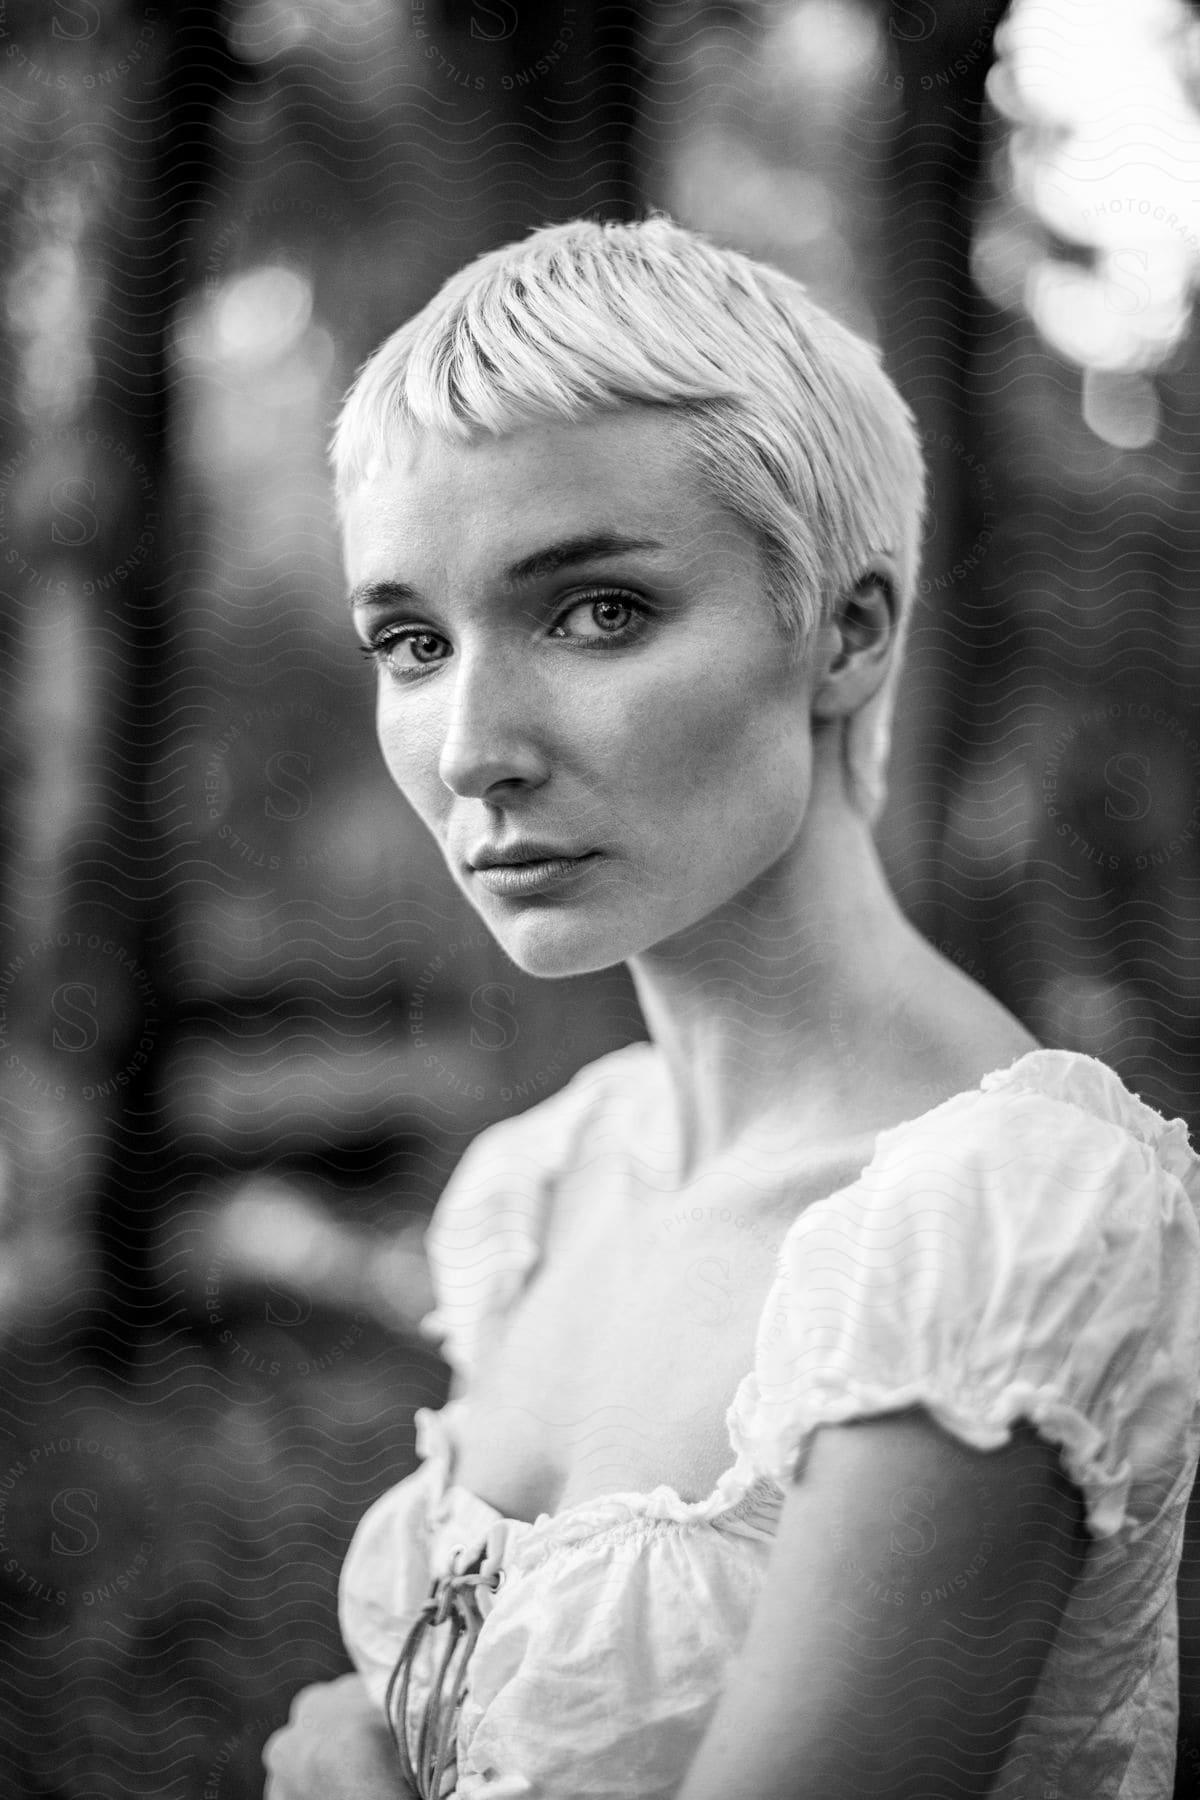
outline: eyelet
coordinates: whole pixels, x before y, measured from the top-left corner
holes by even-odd
[[[507,1578],[507,1570],[501,1567],[495,1574],[494,1584],[492,1589],[493,1593],[498,1592],[505,1582]]]

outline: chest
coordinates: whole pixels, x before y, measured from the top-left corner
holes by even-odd
[[[620,1193],[599,1171],[575,1172],[557,1190],[538,1266],[495,1333],[459,1420],[455,1479],[509,1517],[530,1519],[604,1494],[669,1485],[687,1502],[707,1498],[733,1460],[725,1417],[740,1382],[753,1367],[756,1333],[775,1275],[781,1241],[803,1205],[854,1178],[862,1166],[860,1146],[773,1190],[727,1176],[674,1197],[623,1183]]]

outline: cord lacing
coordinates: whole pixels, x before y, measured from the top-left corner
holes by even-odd
[[[475,1590],[484,1585],[494,1593],[504,1581],[504,1569],[485,1575],[480,1572],[486,1553],[486,1545],[463,1571],[455,1571],[454,1561],[464,1547],[457,1545],[451,1557],[451,1572],[434,1578],[427,1600],[408,1633],[388,1683],[384,1705],[404,1777],[421,1800],[448,1800],[442,1789],[447,1773],[452,1777],[447,1794],[454,1792],[457,1718],[464,1696],[468,1662],[483,1621]],[[414,1756],[408,1741],[407,1705],[411,1672],[426,1632],[448,1623],[449,1636],[424,1708]],[[452,1663],[454,1670],[448,1700],[442,1691]]]

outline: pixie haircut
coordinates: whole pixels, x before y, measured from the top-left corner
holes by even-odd
[[[896,684],[917,578],[926,475],[912,416],[881,366],[879,351],[814,304],[799,281],[657,214],[632,224],[577,220],[536,230],[526,239],[480,256],[450,278],[426,306],[385,340],[363,366],[347,396],[331,444],[339,515],[358,485],[385,467],[399,438],[416,430],[467,443],[543,423],[579,422],[622,407],[659,407],[677,414],[696,470],[713,499],[749,529],[758,543],[766,592],[790,656],[800,657],[810,633],[889,555],[896,573],[897,641],[884,684],[847,724],[843,751],[850,802],[873,823],[882,808]]]

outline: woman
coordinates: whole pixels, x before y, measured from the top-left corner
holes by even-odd
[[[835,1796],[1162,1800],[1172,1785],[1176,1696],[1173,1585],[1200,1424],[1200,1186],[1182,1123],[1163,1120],[1091,1057],[1039,1048],[1023,1027],[907,925],[873,847],[896,679],[915,581],[924,478],[911,418],[869,349],[782,275],[656,217],[636,226],[555,226],[471,264],[372,357],[348,397],[334,448],[356,627],[379,671],[378,730],[386,764],[482,919],[520,968],[549,979],[629,963],[650,1038],[588,1065],[559,1094],[476,1138],[444,1193],[427,1238],[438,1303],[429,1321],[455,1371],[450,1404],[418,1415],[420,1468],[370,1508],[346,1558],[340,1616],[358,1675],[305,1691],[267,1750],[269,1800],[373,1800],[392,1795],[831,1800]]]

